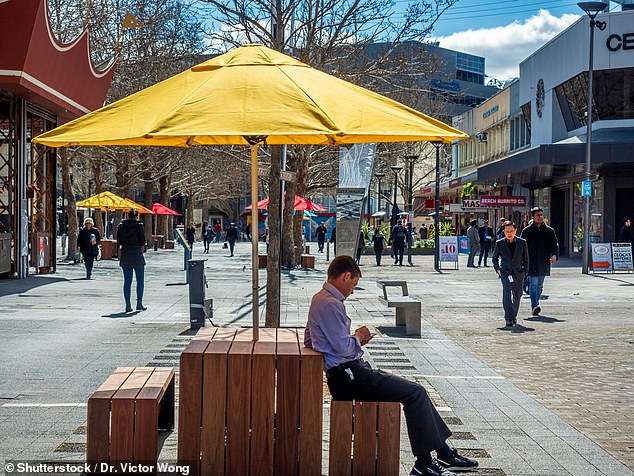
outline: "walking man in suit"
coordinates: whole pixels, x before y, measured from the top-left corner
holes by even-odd
[[[487,261],[489,256],[489,253],[494,242],[493,237],[493,229],[489,225],[488,219],[485,219],[482,227],[479,228],[480,248],[478,267],[482,266],[482,261],[484,256],[484,267],[488,267]]]
[[[468,229],[466,233],[469,240],[470,248],[467,264],[467,267],[476,268],[474,263],[474,259],[477,253],[479,253],[480,247],[480,241],[479,232],[477,224],[477,220],[472,220]]]
[[[506,221],[503,228],[505,237],[497,240],[492,260],[494,268],[500,278],[502,286],[502,300],[505,316],[506,325],[505,329],[512,329],[515,324],[522,296],[524,276],[528,268],[529,261],[528,248],[525,240],[516,236],[517,230],[517,226],[514,222]]]

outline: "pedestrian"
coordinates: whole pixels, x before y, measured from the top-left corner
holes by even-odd
[[[618,240],[622,243],[631,243],[634,248],[634,234],[632,233],[631,222],[630,218],[626,218],[623,225],[620,230]]]
[[[203,221],[201,228],[201,239],[203,243],[204,247],[204,253],[208,253],[208,247],[209,249],[208,242],[208,230],[207,223]]]
[[[499,219],[499,221],[498,226],[496,230],[496,241],[502,238],[504,238],[504,224],[507,220],[503,217]]]
[[[482,266],[483,256],[484,258],[484,267],[488,267],[487,262],[488,257],[489,253],[492,247],[494,235],[493,230],[489,225],[489,220],[485,219],[483,222],[483,226],[479,228],[480,248],[479,259],[478,266]]]
[[[144,284],[144,270],[145,264],[144,254],[146,243],[143,223],[137,220],[139,216],[137,210],[132,209],[127,213],[128,217],[119,224],[117,231],[117,243],[119,250],[119,264],[122,269],[124,278],[123,291],[125,303],[125,312],[132,312],[131,299],[131,291],[133,272],[136,278],[136,311],[143,311],[147,309],[143,304]]]
[[[205,245],[205,253],[209,253],[210,244],[214,241],[215,233],[211,224],[209,224],[205,227],[207,228],[207,233]]]
[[[336,257],[337,252],[336,235],[336,225],[332,230],[331,232],[330,241],[333,245],[334,249],[334,253]]]
[[[249,243],[252,239],[251,232],[251,228],[250,224],[247,224],[245,228],[245,233],[247,241],[249,241]]]
[[[321,223],[320,223],[316,230],[316,236],[318,244],[318,252],[323,253],[325,240],[326,238],[327,230],[323,222]]]
[[[385,238],[380,229],[380,228],[376,227],[372,239],[374,252],[375,252],[376,265],[381,267],[381,261],[382,253],[385,247]]]
[[[222,228],[219,222],[216,222],[214,225],[215,240],[218,244],[221,240]]]
[[[502,286],[502,301],[506,326],[507,330],[511,328],[515,325],[521,301],[523,290],[524,277],[528,268],[529,260],[529,254],[527,244],[525,240],[516,236],[517,232],[517,226],[514,222],[506,221],[503,228],[505,237],[497,241],[492,259],[494,268],[500,278]]]
[[[531,301],[531,312],[533,316],[538,316],[541,311],[540,302],[545,277],[550,275],[551,264],[555,264],[558,259],[559,249],[558,241],[554,229],[544,223],[544,216],[543,209],[539,207],[531,208],[532,224],[523,230],[521,237],[526,240],[528,246],[529,258],[529,267],[528,271],[529,281],[529,293]]]
[[[392,248],[394,261],[394,265],[402,266],[403,257],[406,237],[407,231],[402,224],[402,220],[399,219],[396,225],[392,228],[390,236],[390,241]]]
[[[195,231],[196,233],[195,227],[193,223],[190,223],[188,228],[186,229],[185,234],[186,240],[189,246],[191,252],[192,250],[193,252],[193,247],[195,240]]]
[[[323,355],[328,386],[333,400],[345,400],[399,402],[403,404],[411,447],[416,460],[410,475],[456,476],[451,470],[472,470],[478,467],[477,462],[461,455],[445,443],[452,433],[436,410],[425,389],[417,383],[385,371],[374,369],[362,359],[363,347],[373,338],[366,326],[360,327],[351,335],[351,319],[347,316],[344,300],[351,295],[361,276],[360,268],[350,256],[339,256],[332,261],[327,272],[327,280],[320,291],[313,296],[308,316],[304,338],[305,346],[319,351]],[[436,451],[437,459],[432,458],[431,451]]]
[[[231,222],[229,227],[226,232],[225,240],[228,242],[230,250],[230,256],[233,257],[234,253],[235,242],[239,239],[238,231],[236,227],[234,222]]]
[[[88,217],[84,221],[84,226],[80,231],[77,238],[77,246],[80,252],[83,256],[86,273],[86,279],[90,281],[93,268],[93,264],[99,253],[99,248],[101,240],[101,234],[94,226],[93,219]]]
[[[466,233],[469,241],[470,249],[468,258],[467,267],[473,268],[477,268],[474,263],[475,256],[479,252],[480,246],[480,240],[478,228],[477,224],[477,220],[472,220],[468,229]]]
[[[364,233],[362,229],[360,232],[355,255],[356,255],[355,259],[358,265],[360,262],[361,256],[365,248],[366,242],[365,244]]]
[[[426,224],[422,224],[420,228],[419,229],[419,239],[422,240],[426,240],[428,236],[428,230]]]

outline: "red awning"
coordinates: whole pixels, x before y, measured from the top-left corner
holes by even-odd
[[[67,44],[60,43],[52,31],[49,22],[46,0],[5,0],[0,2],[0,45],[5,45],[0,56],[0,87],[26,99],[31,102],[59,115],[61,123],[102,107],[114,72],[115,60],[104,70],[97,70],[90,59],[89,34],[87,27],[77,38]]]
[[[325,208],[300,196],[296,195],[294,205],[294,210],[298,211],[302,211],[306,210],[311,211],[326,211]],[[257,203],[258,209],[266,209],[269,202],[269,198],[265,198]],[[250,210],[252,206],[248,205],[245,209]]]
[[[157,215],[164,215],[181,216],[183,215],[159,203],[153,203],[152,208],[152,212]]]

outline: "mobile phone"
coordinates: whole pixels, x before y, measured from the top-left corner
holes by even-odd
[[[373,338],[378,334],[375,333],[370,333],[370,337]]]

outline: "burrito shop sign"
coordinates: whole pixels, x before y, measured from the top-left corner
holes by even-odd
[[[467,210],[479,208],[490,208],[513,207],[526,207],[526,197],[522,196],[482,196],[478,199],[462,199],[462,209]]]

